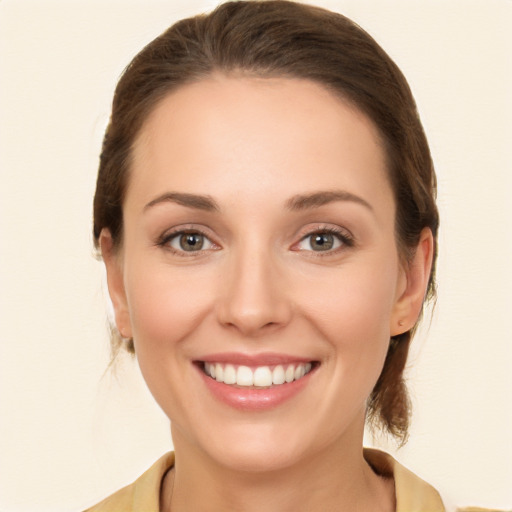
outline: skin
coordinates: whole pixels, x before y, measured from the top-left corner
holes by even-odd
[[[395,204],[385,168],[385,157],[376,128],[363,114],[316,83],[293,79],[265,79],[217,75],[177,90],[160,102],[146,121],[135,144],[131,174],[124,206],[124,235],[121,248],[115,249],[107,229],[102,232],[101,244],[117,326],[123,336],[133,337],[140,367],[151,392],[170,419],[176,455],[176,468],[167,475],[162,490],[162,510],[208,510],[278,511],[395,510],[393,481],[376,475],[363,459],[362,444],[366,400],[379,376],[391,336],[412,328],[421,308],[431,264],[432,240],[429,229],[424,230],[414,260],[403,266],[395,239]],[[307,385],[288,401],[267,411],[241,411],[218,401],[207,390],[194,362],[216,351],[249,354],[278,352],[319,362]],[[205,195],[217,202],[218,212],[157,199],[170,192]],[[202,251],[180,251],[179,236],[163,244],[164,235],[184,228],[206,234]],[[291,199],[321,191],[340,191],[351,196],[308,207],[289,209]],[[311,245],[311,235],[333,228],[353,242],[333,237],[334,249],[323,251]]]

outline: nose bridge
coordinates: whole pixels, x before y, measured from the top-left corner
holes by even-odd
[[[233,249],[229,258],[228,269],[229,276],[224,282],[219,309],[219,321],[224,324],[236,328],[246,335],[256,335],[261,329],[275,328],[286,323],[289,319],[291,309],[286,297],[286,291],[282,285],[283,278],[278,259],[267,244],[254,240]]]

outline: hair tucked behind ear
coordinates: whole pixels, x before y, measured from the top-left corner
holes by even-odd
[[[335,94],[352,104],[369,117],[378,129],[386,151],[388,172],[396,204],[396,235],[398,247],[403,260],[408,261],[418,244],[421,231],[426,227],[431,229],[434,239],[434,260],[427,295],[432,298],[435,292],[434,277],[438,214],[435,202],[436,181],[429,149],[412,94],[404,77],[392,60],[366,32],[344,16],[319,8],[283,0],[226,2],[209,14],[181,20],[145,47],[127,67],[117,86],[113,102],[111,119],[105,135],[100,162],[94,206],[94,238],[97,248],[101,229],[109,229],[116,248],[123,246],[122,208],[130,172],[131,147],[144,122],[155,106],[165,95],[179,87],[218,72],[228,74],[239,73],[265,77],[289,77],[307,79],[321,84]],[[370,397],[368,408],[370,422],[379,423],[402,442],[406,439],[410,408],[403,374],[413,330],[394,338],[391,342],[382,373]],[[133,352],[133,342],[121,342],[116,334],[114,350],[122,343]]]

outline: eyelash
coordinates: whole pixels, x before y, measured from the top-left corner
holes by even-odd
[[[335,254],[344,249],[355,246],[354,238],[344,230],[329,226],[325,227],[321,227],[309,232],[300,238],[299,242],[295,243],[293,247],[316,235],[332,235],[341,243],[341,247],[330,249],[323,251],[306,250],[296,249],[297,252],[301,251],[313,253],[317,257],[323,257]],[[201,248],[196,251],[192,251],[178,250],[170,246],[170,242],[177,238],[187,234],[194,235],[199,235],[209,242],[216,251],[219,246],[213,242],[205,232],[197,228],[181,229],[164,234],[157,240],[156,245],[161,247],[171,252],[176,255],[183,257],[191,257],[196,256],[212,249],[213,248],[204,249]]]
[[[338,252],[354,246],[355,242],[354,237],[345,230],[330,226],[322,226],[304,235],[297,244],[293,244],[296,246],[302,242],[316,235],[331,235],[337,239],[341,244],[341,246],[336,248],[324,251],[306,251],[314,254],[315,257],[322,257],[331,256],[338,253]]]
[[[218,247],[205,232],[197,228],[186,228],[184,229],[180,229],[163,234],[157,241],[156,245],[161,247],[169,251],[178,256],[189,257],[197,256],[200,254],[204,254],[205,251],[212,250],[211,248],[205,249],[200,249],[196,251],[188,251],[176,249],[170,245],[171,241],[184,235],[199,235],[209,242],[214,248],[215,251]]]

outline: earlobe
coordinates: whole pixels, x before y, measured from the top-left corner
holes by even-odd
[[[101,253],[103,260],[105,264],[109,294],[113,305],[114,310],[116,327],[123,338],[132,338],[132,332],[128,305],[125,291],[122,259],[119,251],[115,248],[111,234],[108,229],[102,229],[99,240]]]
[[[428,228],[424,228],[421,233],[419,242],[413,257],[404,270],[404,276],[405,282],[395,303],[391,317],[390,332],[391,336],[395,336],[403,333],[411,329],[415,324],[421,312],[430,277],[433,259],[434,242],[431,230]]]

